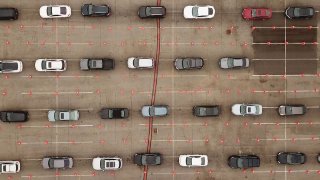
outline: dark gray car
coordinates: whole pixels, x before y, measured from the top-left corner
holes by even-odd
[[[225,69],[230,69],[241,68],[245,68],[249,67],[249,59],[247,58],[242,58],[228,57],[224,57],[219,60],[219,64],[220,68]]]
[[[162,155],[159,153],[138,153],[134,155],[134,164],[141,166],[148,165],[160,165],[162,160]]]
[[[141,110],[142,116],[147,117],[159,117],[168,115],[168,106],[166,105],[156,105],[152,106],[146,105],[147,106],[143,106]]]
[[[201,69],[203,67],[204,63],[203,59],[199,57],[188,57],[184,58],[176,58],[174,64],[176,69],[179,70],[186,70],[197,69]]]
[[[85,71],[90,70],[110,70],[114,69],[115,63],[113,59],[104,58],[98,59],[93,59],[87,58],[89,59],[81,59],[80,62],[80,69]]]
[[[83,16],[109,16],[111,12],[111,8],[105,4],[99,5],[88,4],[84,4],[81,8],[81,12]]]
[[[220,107],[217,105],[213,105],[215,106],[194,106],[193,109],[193,115],[199,117],[204,117],[215,116],[219,116],[220,112]]]
[[[6,122],[24,122],[28,120],[28,112],[26,111],[1,111],[0,113],[0,117],[1,121]]]
[[[44,157],[42,161],[42,165],[44,169],[61,169],[72,168],[73,166],[73,158],[71,157]]]
[[[233,155],[228,158],[228,163],[229,167],[234,168],[245,169],[249,168],[258,167],[260,166],[260,158],[258,156],[254,155]]]
[[[128,118],[129,114],[129,110],[126,108],[102,108],[99,113],[99,114],[102,119],[124,119]]]
[[[279,152],[276,157],[277,162],[280,164],[296,165],[300,164],[304,164],[306,161],[306,157],[304,153],[298,152]]]
[[[313,7],[288,7],[285,12],[286,17],[290,19],[308,19],[313,17],[315,13],[315,11]]]
[[[166,8],[163,6],[141,6],[138,11],[138,16],[143,19],[144,18],[161,18],[165,17],[166,13]]]

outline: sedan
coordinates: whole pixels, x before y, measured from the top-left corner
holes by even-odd
[[[44,169],[61,169],[72,168],[73,166],[73,158],[71,157],[44,157],[42,161],[42,165]]]
[[[249,67],[249,59],[247,58],[240,58],[228,57],[224,57],[219,60],[219,64],[220,68],[225,69],[234,69],[245,68]]]
[[[21,167],[20,166],[20,162],[18,161],[0,161],[0,174],[16,173],[18,173],[19,172]]]
[[[232,113],[235,115],[245,116],[246,115],[261,115],[262,113],[262,105],[256,104],[234,104],[232,107]]]
[[[298,152],[279,152],[276,157],[277,162],[280,164],[296,165],[300,164],[304,164],[306,161],[306,155],[304,153]]]
[[[208,164],[208,156],[206,155],[180,155],[179,158],[179,165],[183,167],[200,167],[207,166]]]
[[[4,61],[0,61],[0,73],[17,73],[22,72],[23,68],[23,66],[22,61],[18,60],[2,60]]]
[[[195,6],[186,6],[183,11],[184,18],[189,19],[208,19],[213,18],[215,14],[215,10],[214,7],[209,5],[203,6],[193,5]]]
[[[308,19],[313,17],[315,13],[315,11],[313,7],[288,7],[285,11],[285,16],[290,19]]]
[[[67,64],[65,60],[61,59],[37,59],[35,63],[35,68],[36,70],[41,72],[52,71],[54,72],[65,71],[67,67]]]
[[[242,17],[246,20],[263,20],[270,19],[272,16],[272,10],[268,8],[244,8],[242,12]]]
[[[129,70],[130,69],[150,69],[154,67],[154,62],[153,58],[136,57],[130,57],[127,62]]]
[[[258,167],[260,166],[260,158],[258,156],[252,155],[233,155],[228,158],[228,163],[229,167],[234,168],[245,169],[249,168]]]
[[[220,107],[217,105],[213,105],[215,106],[194,106],[193,109],[193,115],[199,117],[206,117],[215,116],[219,116],[220,112]]]
[[[102,119],[124,119],[128,118],[129,114],[129,110],[126,108],[102,108],[99,113],[99,114]]]
[[[138,11],[138,16],[143,19],[146,18],[161,18],[165,17],[166,13],[166,8],[163,6],[141,6]]]
[[[61,121],[70,121],[79,120],[79,111],[77,110],[49,110],[48,113],[48,118],[50,122]]]
[[[97,157],[93,159],[92,164],[93,169],[98,170],[104,171],[107,170],[117,170],[122,168],[122,159],[118,157]]]
[[[158,117],[167,116],[168,114],[168,106],[166,105],[157,105],[151,106],[147,105],[142,107],[141,112],[143,117]]]
[[[26,122],[28,119],[28,112],[26,111],[0,111],[0,120],[3,122]]]
[[[159,153],[138,153],[134,155],[134,164],[141,166],[150,165],[160,165],[162,160],[162,155]]]
[[[48,6],[41,6],[39,11],[42,18],[63,18],[70,17],[71,15],[71,7],[66,5],[50,5]]]
[[[280,105],[278,110],[279,114],[279,115],[283,116],[296,115],[303,115],[305,114],[307,109],[305,105],[301,105],[298,104],[294,105]]]
[[[186,58],[176,58],[174,62],[175,68],[178,70],[184,70],[201,69],[203,67],[204,63],[203,59],[199,57],[188,57]]]
[[[107,5],[106,4],[98,5],[88,4],[84,4],[81,8],[81,14],[84,16],[109,16],[111,12],[111,8]]]

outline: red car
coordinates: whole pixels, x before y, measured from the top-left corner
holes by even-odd
[[[270,19],[272,16],[272,10],[267,8],[244,8],[242,13],[242,17],[247,20],[261,20]]]

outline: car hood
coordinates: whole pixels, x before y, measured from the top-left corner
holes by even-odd
[[[130,57],[129,59],[128,57],[127,65],[128,63],[128,68],[136,68],[133,64],[133,62],[135,58],[134,57]]]
[[[149,117],[150,115],[149,111],[150,107],[151,106],[144,106],[141,110],[142,115],[146,117]]]
[[[92,165],[93,169],[97,170],[101,170],[100,161],[101,163],[101,158],[94,158],[92,162]]]
[[[247,18],[251,18],[252,16],[252,14],[251,9],[245,8],[244,10],[243,8],[242,15],[243,17]]]
[[[83,70],[88,70],[89,69],[88,62],[90,60],[86,59],[81,59],[80,62],[80,69]]]
[[[47,6],[42,6],[41,8],[40,6],[39,12],[41,17],[48,17],[47,12]]]
[[[54,110],[50,110],[49,112],[48,110],[48,120],[53,122],[56,121],[55,118],[55,111]]]
[[[186,6],[184,9],[183,13],[185,18],[194,18],[192,14],[192,10],[193,6]]]
[[[240,110],[241,104],[234,104],[232,107],[232,113],[236,115],[242,115],[240,112]]]
[[[237,159],[236,157],[230,157],[228,163],[230,167],[234,168],[238,168]]]
[[[229,68],[228,65],[228,58],[221,58],[219,62],[220,66],[220,67],[225,69]]]

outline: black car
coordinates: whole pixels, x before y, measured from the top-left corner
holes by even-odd
[[[176,58],[174,64],[176,69],[179,70],[186,70],[197,69],[201,69],[203,67],[204,63],[203,59],[199,57],[189,57],[185,58]]]
[[[285,12],[286,17],[290,19],[308,19],[313,17],[315,13],[315,11],[313,7],[288,7]]]
[[[15,8],[0,8],[0,20],[17,20],[19,15],[18,10]]]
[[[194,106],[193,109],[193,115],[199,117],[217,116],[219,116],[220,112],[220,107],[217,105],[213,105],[215,106]]]
[[[162,6],[141,6],[138,11],[138,16],[141,18],[163,18],[166,14],[166,8]]]
[[[141,166],[148,165],[160,165],[162,160],[162,155],[159,153],[138,153],[134,155],[134,164]]]
[[[0,113],[0,117],[1,121],[6,122],[26,122],[28,119],[28,112],[24,111],[1,111]]]
[[[102,119],[124,119],[128,118],[129,114],[129,110],[126,108],[104,108],[100,110],[99,114]]]
[[[300,164],[304,164],[306,161],[306,155],[304,153],[298,152],[279,152],[276,157],[277,162],[280,164],[296,165]]]
[[[258,167],[260,166],[260,158],[258,156],[254,155],[233,155],[228,158],[228,163],[229,167],[234,168],[245,169],[249,168]]]
[[[80,62],[80,69],[85,71],[90,70],[110,70],[114,69],[115,65],[115,63],[113,59],[103,58],[99,59],[89,58],[87,59],[81,59]]]
[[[81,8],[81,12],[83,16],[109,16],[111,13],[111,8],[108,6],[104,4],[102,5],[85,4],[84,4]]]

